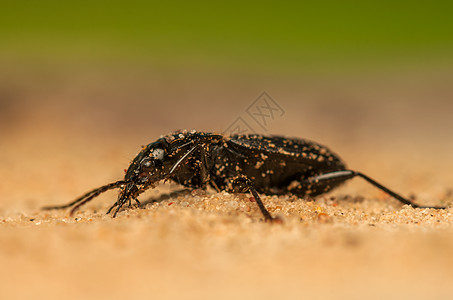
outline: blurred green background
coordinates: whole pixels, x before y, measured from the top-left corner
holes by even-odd
[[[339,65],[343,68],[365,64],[405,62],[443,62],[451,59],[453,42],[452,1],[446,1],[288,1],[234,1],[213,3],[208,1],[174,1],[170,2],[160,1],[27,1],[0,1],[0,38],[3,57],[29,57],[33,59],[61,59],[144,60],[164,64],[203,64],[226,67],[247,65],[258,69],[264,65],[288,69],[330,67]]]
[[[64,143],[70,149],[83,141],[89,141],[93,147],[104,148],[107,139],[112,138],[113,147],[128,145],[123,151],[128,158],[138,145],[152,141],[158,136],[177,129],[195,129],[209,131],[222,131],[241,115],[262,91],[267,91],[286,112],[283,117],[270,123],[267,132],[311,138],[338,148],[343,154],[366,146],[384,152],[391,138],[403,150],[417,151],[423,138],[433,147],[439,142],[453,140],[452,101],[453,40],[452,1],[348,1],[296,2],[232,1],[228,2],[74,1],[0,1],[0,129],[5,147],[15,144],[6,138],[27,140],[36,147],[42,142],[44,152]]]

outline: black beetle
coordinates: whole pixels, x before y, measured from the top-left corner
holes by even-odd
[[[181,131],[160,138],[156,141],[145,146],[132,162],[127,171],[124,179],[95,189],[66,205],[46,207],[43,209],[59,209],[72,207],[71,214],[83,205],[107,190],[121,188],[117,200],[107,213],[114,209],[113,218],[127,201],[130,207],[132,198],[139,205],[137,197],[147,189],[155,186],[158,182],[171,180],[186,187],[194,189],[205,188],[209,185],[218,191],[225,190],[231,192],[251,192],[266,221],[274,220],[260,199],[259,193],[270,195],[283,195],[292,194],[300,197],[315,196],[328,192],[351,178],[358,176],[400,201],[415,208],[445,208],[432,206],[420,206],[390,190],[364,174],[348,169],[339,157],[324,146],[308,140],[278,136],[265,136],[257,134],[237,135],[226,137],[218,134],[193,131]]]

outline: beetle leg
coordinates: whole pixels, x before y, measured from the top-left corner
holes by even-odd
[[[244,192],[249,191],[255,199],[256,202],[260,210],[264,217],[265,221],[272,221],[279,220],[275,218],[271,216],[271,215],[264,205],[262,201],[251,180],[244,176],[240,176],[240,177],[235,178],[232,183],[234,191],[235,190],[240,190],[240,192]]]
[[[124,202],[120,203],[117,205],[117,208],[113,214],[112,218],[113,217],[114,219],[121,208],[124,204]]]
[[[128,208],[132,208],[133,207],[132,200],[134,200],[137,208],[140,207],[140,201],[136,198],[129,198],[128,201]]]
[[[128,207],[131,208],[132,208],[133,204],[132,206],[132,200],[130,197],[128,200]],[[133,200],[137,203],[138,201],[138,207],[140,203],[136,198],[135,198]]]
[[[114,203],[108,210],[106,213],[107,216],[116,206],[117,208],[112,217],[115,218],[117,214],[123,205],[128,201],[130,206],[128,207],[131,207],[131,198],[126,198],[123,200],[119,200]],[[138,194],[134,196],[133,200],[136,202],[138,208],[141,204],[139,200],[137,199],[138,195],[144,192],[145,191],[140,191],[139,194]]]
[[[399,201],[404,204],[409,205],[415,208],[425,208],[444,209],[447,207],[437,206],[422,206],[418,205],[396,193],[384,186],[367,176],[362,173],[350,170],[342,170],[323,174],[313,177],[301,182],[302,186],[306,183],[309,187],[324,186],[328,189],[330,189],[330,184],[335,185],[357,176],[362,178],[372,185],[386,193]]]
[[[127,201],[130,201],[130,198],[128,197],[124,198],[119,200],[108,210],[106,214],[109,214],[112,210],[112,209],[116,207],[116,209],[113,214],[112,216],[114,219],[120,210],[124,205]]]
[[[210,182],[211,186],[219,193],[221,192],[221,190],[217,185],[213,179],[211,179]]]
[[[106,214],[107,216],[112,210],[114,208],[119,204],[117,200],[107,211]]]
[[[355,175],[360,177],[364,179],[371,184],[390,195],[396,199],[403,203],[411,206],[415,208],[429,208],[440,209],[444,209],[447,207],[441,206],[424,206],[418,205],[407,199],[390,190],[369,177],[359,172],[350,171],[355,173]]]

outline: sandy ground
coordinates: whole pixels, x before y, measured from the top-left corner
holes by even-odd
[[[350,165],[421,204],[453,204],[453,174],[451,102],[453,91],[446,72],[411,72],[390,75],[383,73],[360,76],[263,75],[258,77],[199,73],[155,70],[151,72],[81,68],[64,76],[57,72],[12,70],[2,84],[0,160],[0,299],[121,299],[128,297],[135,299],[293,299],[297,298],[320,299],[450,299],[453,295],[453,210],[415,209],[402,205],[356,178],[330,195],[306,200],[289,197],[262,197],[271,213],[283,217],[283,224],[265,224],[257,208],[248,195],[194,191],[165,197],[159,196],[179,189],[174,185],[160,187],[143,195],[141,209],[124,209],[115,220],[104,213],[115,200],[115,192],[107,192],[69,218],[68,211],[40,211],[42,205],[65,203],[90,189],[121,178],[124,169],[143,144],[153,141],[160,135],[179,128],[219,131],[240,115],[262,90],[267,90],[285,110],[285,116],[269,124],[268,132],[311,138],[328,145],[343,157]]]

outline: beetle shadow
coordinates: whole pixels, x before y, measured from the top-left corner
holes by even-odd
[[[173,198],[184,195],[187,195],[191,193],[191,189],[180,189],[182,190],[173,191],[169,193],[165,193],[160,195],[156,197],[157,196],[150,197],[146,199],[140,203],[140,208],[144,208],[147,204],[157,203],[160,202]]]

